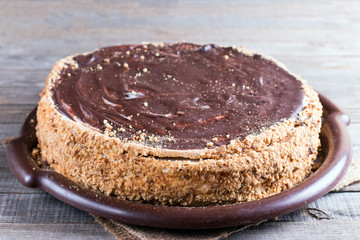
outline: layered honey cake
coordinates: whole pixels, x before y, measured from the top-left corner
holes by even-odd
[[[321,124],[322,107],[317,94],[304,80],[288,71],[285,66],[273,59],[241,48],[183,43],[122,45],[103,48],[93,52],[70,56],[60,60],[54,65],[48,77],[38,106],[36,131],[42,156],[54,170],[68,178],[91,189],[126,200],[165,205],[200,206],[241,202],[259,199],[284,191],[304,180],[310,172],[320,144],[319,135]]]

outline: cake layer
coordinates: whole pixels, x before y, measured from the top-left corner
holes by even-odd
[[[147,146],[179,150],[211,148],[228,144],[235,139],[242,140],[250,134],[256,134],[278,122],[291,117],[296,118],[298,113],[303,110],[304,91],[299,80],[272,61],[264,58],[257,54],[249,55],[230,47],[225,48],[214,45],[198,45],[187,43],[175,43],[177,44],[145,45],[126,45],[103,48],[95,52],[73,57],[75,63],[61,69],[60,77],[52,88],[54,102],[60,112],[72,119],[91,126],[101,132],[111,130],[114,135],[121,139],[137,140]]]

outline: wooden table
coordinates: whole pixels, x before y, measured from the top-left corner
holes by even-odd
[[[352,119],[352,124],[349,128],[352,139],[353,146],[360,146],[360,1],[352,1],[269,1],[201,1],[197,2],[189,1],[109,1],[90,3],[79,1],[0,1],[0,139],[16,136],[27,113],[35,107],[46,77],[56,60],[73,53],[88,51],[104,46],[122,43],[158,42],[162,41],[169,42],[183,40],[199,43],[215,43],[223,45],[243,45],[248,48],[273,56],[286,64],[291,71],[302,76],[317,90],[330,98],[346,111]],[[0,239],[113,239],[89,214],[62,203],[41,190],[24,188],[15,178],[7,166],[3,145],[0,150]],[[354,184],[338,192],[332,192],[308,206],[315,207],[327,213],[331,219],[318,220],[308,214],[305,208],[230,236],[231,239],[360,239],[360,184]]]

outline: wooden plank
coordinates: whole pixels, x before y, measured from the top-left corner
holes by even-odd
[[[6,3],[1,12],[9,21],[1,24],[12,28],[6,29],[6,32],[23,36],[31,31],[32,26],[35,30],[32,35],[41,39],[40,29],[34,26],[45,27],[53,22],[53,28],[47,28],[48,32],[43,34],[50,34],[54,37],[60,37],[66,39],[71,36],[61,35],[59,29],[66,33],[78,29],[83,33],[84,31],[99,30],[110,28],[133,30],[159,27],[170,30],[176,26],[175,30],[187,28],[196,29],[205,29],[226,27],[237,28],[248,28],[266,30],[271,26],[280,30],[332,30],[340,31],[356,29],[358,17],[355,12],[359,4],[348,4],[339,11],[333,4],[317,4],[312,2],[315,8],[321,5],[324,12],[324,16],[314,12],[310,13],[307,6],[309,3],[295,4],[282,1],[278,4],[266,4],[271,7],[264,14],[256,16],[253,11],[260,11],[266,7],[265,5],[255,5],[247,7],[245,3],[236,5],[225,4],[219,5],[215,12],[214,7],[204,2],[189,4],[189,8],[177,3],[173,7],[165,6],[138,6],[134,10],[134,5],[124,6],[122,2],[112,3],[106,3],[84,4],[80,7],[77,3],[66,3],[54,2],[46,4],[46,9],[39,7],[39,1],[30,2],[26,1],[18,4]],[[296,5],[300,8],[307,8],[307,15],[289,15],[280,10],[279,5],[283,8],[287,5]],[[28,19],[32,20],[35,14],[41,20],[26,22]],[[353,14],[353,18],[349,20],[345,14]],[[20,27],[24,28],[24,32],[15,32]],[[209,26],[209,16],[215,20]],[[23,6],[27,6],[26,11],[19,6]],[[91,19],[91,21],[85,21],[81,19]],[[281,18],[275,15],[281,14]],[[20,25],[15,23],[24,23]],[[332,28],[327,26],[331,24]]]
[[[360,196],[360,192],[344,192],[340,193],[329,193],[303,208],[291,213],[278,217],[276,221],[293,222],[306,222],[308,221],[315,222],[319,220],[310,215],[306,210],[308,208],[314,208],[319,209],[324,212],[330,217],[331,221],[340,221],[360,220],[360,203],[358,200]]]
[[[348,240],[356,239],[359,232],[358,228],[360,221],[348,222],[328,222],[322,221],[315,223],[291,223],[267,222],[255,227],[251,227],[238,233],[231,234],[228,240],[237,239],[243,239],[276,240],[280,238],[285,239],[289,239],[300,240],[308,238],[315,239],[350,239]],[[0,224],[0,230],[2,233],[0,239],[4,239],[8,240],[15,239],[59,239],[59,235],[63,239],[114,239],[114,237],[107,233],[100,225],[94,223],[92,224],[7,224]]]
[[[71,240],[75,239],[80,240],[87,240],[91,239],[96,240],[114,240],[114,237],[105,231],[105,229],[98,224],[93,222],[89,223],[63,223],[59,224],[43,223],[39,223],[35,224],[31,223],[0,223],[0,233],[1,231],[0,239],[3,240],[35,239],[39,239],[49,240],[53,239],[56,240],[60,239],[65,240]]]
[[[13,123],[23,123],[25,119],[28,115],[35,107],[36,106],[32,104],[12,105],[1,105],[0,103],[0,124]]]
[[[347,127],[349,135],[350,135],[351,141],[353,147],[358,146],[360,145],[360,124],[356,124],[354,123]]]
[[[360,3],[354,1],[347,1],[347,4],[342,4],[338,1],[318,1],[315,3],[309,0],[295,3],[280,1],[274,1],[270,4],[248,3],[243,3],[239,4],[235,1],[227,1],[227,4],[221,4],[215,1],[205,1],[191,2],[187,1],[175,2],[171,2],[161,1],[156,4],[147,4],[143,1],[123,2],[114,1],[98,2],[91,4],[84,4],[84,1],[68,2],[64,4],[63,2],[57,2],[47,3],[45,8],[39,7],[39,3],[44,4],[40,1],[22,1],[8,2],[3,3],[2,14],[12,20],[8,24],[13,24],[17,22],[23,22],[24,19],[45,18],[43,21],[35,21],[39,25],[45,24],[47,19],[49,24],[55,24],[54,28],[59,28],[65,31],[69,28],[82,26],[89,29],[96,28],[103,28],[107,25],[115,27],[138,27],[162,25],[168,28],[171,26],[205,26],[210,27],[206,20],[210,16],[220,21],[211,26],[219,28],[225,23],[234,27],[254,27],[265,28],[271,25],[284,29],[290,29],[298,27],[309,29],[313,28],[328,29],[330,21],[335,29],[341,29],[342,25],[350,24],[347,29],[351,28],[351,24],[355,24],[358,17],[356,10]],[[77,24],[72,23],[77,19],[85,19],[91,19],[91,21],[82,21]],[[166,22],[159,21],[168,16],[173,16]],[[245,25],[243,19],[253,19]],[[271,20],[270,24],[263,21],[265,19]],[[148,18],[154,18],[147,22],[143,20]],[[312,3],[312,8],[308,7],[308,3]],[[353,19],[347,18],[352,13]],[[107,22],[102,19],[113,19]],[[288,20],[285,25],[283,19]],[[62,18],[62,21],[54,21]],[[26,10],[21,7],[26,6]],[[225,14],[229,18],[224,18]],[[327,19],[330,15],[332,19]],[[58,11],[53,12],[54,8]],[[26,26],[30,26],[29,22]]]
[[[44,3],[41,1],[23,1],[17,0],[13,1],[4,2],[4,12],[11,16],[13,13],[22,13],[23,16],[36,17],[45,17],[52,13],[51,9],[56,8],[60,11],[72,7],[70,10],[76,9],[80,12],[90,13],[88,11],[107,11],[113,13],[118,13],[117,9],[121,9],[121,13],[125,15],[141,16],[158,15],[162,16],[171,14],[160,8],[165,8],[178,11],[172,15],[183,15],[214,16],[227,14],[232,15],[238,14],[242,17],[258,18],[267,17],[278,18],[279,16],[288,17],[306,17],[313,16],[321,18],[328,15],[336,17],[341,16],[346,18],[350,13],[354,13],[354,20],[358,17],[354,8],[359,5],[358,1],[353,0],[351,1],[347,0],[345,5],[340,1],[329,1],[321,0],[314,2],[309,0],[293,3],[280,0],[271,1],[271,4],[265,1],[245,2],[240,4],[235,0],[229,0],[224,4],[216,0],[200,1],[164,1],[150,2],[138,0],[134,1],[123,1],[109,0],[105,2],[96,2],[93,4],[83,4],[87,2],[83,0],[79,1],[54,2],[45,6],[47,7],[39,8],[39,3]],[[16,7],[27,5],[28,9],[16,9]],[[12,7],[16,12],[5,11]],[[313,7],[308,7],[308,3],[313,3]],[[141,23],[135,22],[130,25],[137,25]],[[130,24],[128,23],[119,23],[119,25]],[[260,11],[264,15],[257,15]],[[311,23],[305,27],[312,27]],[[329,28],[325,24],[322,28]],[[73,16],[70,14],[69,22]],[[34,10],[38,15],[34,16]],[[214,8],[219,11],[213,12]],[[250,10],[257,10],[255,13]],[[105,13],[99,16],[104,17]],[[122,16],[114,16],[119,18]]]
[[[2,140],[16,136],[18,136],[21,128],[22,124],[18,123],[11,123],[7,124],[0,124],[0,141],[2,141]]]
[[[95,219],[87,213],[72,207],[56,199],[48,194],[44,192],[43,193],[25,194],[0,194],[0,223],[30,223],[34,224],[43,223],[94,223]]]
[[[43,87],[28,87],[30,88],[23,87],[15,88],[1,87],[0,90],[0,105],[6,104],[19,105],[17,104],[22,105],[28,103],[35,106],[38,102],[40,98],[38,94],[41,92]]]
[[[360,221],[345,222],[339,221],[320,221],[318,222],[308,222],[304,223],[290,222],[285,223],[281,222],[267,222],[257,226],[251,227],[240,232],[231,234],[227,239],[232,240],[250,239],[265,240],[292,239],[292,240],[315,239],[323,240],[334,239],[341,239],[356,240],[360,233],[359,229]],[[0,228],[1,234],[0,239],[8,240],[29,239],[59,239],[59,235],[63,240],[72,239],[115,239],[109,234],[99,225],[95,223],[79,224],[35,224],[1,223]]]
[[[50,70],[41,71],[37,70],[28,71],[24,70],[20,71],[6,71],[0,71],[0,105],[8,104],[17,105],[31,104],[36,105],[40,98],[39,94],[44,87],[46,78],[50,71]],[[0,117],[5,113],[0,112]]]
[[[360,193],[355,196],[351,197],[341,194],[330,194],[309,205],[309,207],[316,207],[327,213],[331,217],[330,220],[318,220],[307,214],[305,208],[284,216],[280,217],[275,221],[264,223],[257,227],[253,227],[247,230],[243,231],[240,235],[236,234],[232,235],[229,239],[242,239],[238,236],[246,236],[252,239],[251,235],[261,233],[269,239],[274,239],[279,236],[288,237],[295,231],[303,231],[309,229],[305,233],[315,236],[324,237],[319,239],[325,239],[330,236],[346,236],[342,234],[354,235],[360,233],[358,226],[360,222],[360,210],[358,200]],[[15,235],[24,232],[41,231],[45,225],[50,227],[46,230],[51,234],[58,234],[52,229],[61,228],[60,233],[69,232],[69,234],[81,234],[81,236],[92,236],[93,232],[84,232],[74,229],[72,225],[81,226],[89,226],[98,229],[91,216],[84,217],[83,213],[64,204],[58,201],[52,201],[50,196],[42,194],[26,195],[27,199],[22,195],[16,195],[20,197],[5,199],[8,201],[0,201],[10,203],[6,206],[1,206],[0,228],[3,233],[10,234],[10,232],[17,237],[21,237],[23,235]],[[299,239],[303,239],[304,235],[301,235]],[[353,199],[353,202],[348,202],[349,199]],[[324,229],[328,232],[324,235]],[[13,232],[15,226],[17,231]],[[0,195],[0,198],[4,196]],[[335,197],[340,196],[340,198]]]
[[[12,88],[24,88],[29,90],[25,91],[22,89],[24,93],[29,92],[32,94],[38,95],[39,91],[34,91],[34,89],[40,89],[41,91],[44,86],[46,78],[50,72],[50,68],[45,70],[33,69],[29,69],[11,70],[7,69],[0,72],[0,79],[2,87],[1,89]],[[26,64],[26,61],[22,62]]]
[[[284,223],[274,222],[265,222],[258,226],[252,227],[237,233],[230,235],[229,240],[245,240],[249,239],[266,240],[291,239],[293,240],[314,239],[320,240],[337,239],[346,239],[353,240],[357,239],[360,234],[360,220],[352,221],[334,221],[320,220],[322,221],[302,222],[301,223],[295,222],[288,222]]]
[[[218,30],[218,35],[213,36],[213,29],[209,28],[189,29],[190,28],[168,30],[165,34],[156,29],[140,29],[131,30],[127,29],[111,28],[104,30],[94,30],[90,33],[81,33],[81,29],[76,29],[72,32],[66,33],[68,35],[74,35],[79,34],[83,36],[83,39],[68,40],[55,38],[47,40],[41,39],[35,39],[29,43],[28,48],[21,45],[23,38],[31,38],[33,35],[21,36],[14,36],[11,41],[2,43],[0,38],[0,44],[10,48],[2,62],[6,62],[7,57],[14,58],[20,55],[42,55],[45,49],[47,54],[59,56],[56,58],[51,58],[46,66],[50,68],[57,59],[71,54],[84,52],[93,50],[101,47],[119,44],[150,42],[170,42],[185,41],[199,43],[215,43],[227,46],[245,46],[246,48],[279,58],[283,56],[303,57],[316,58],[320,56],[328,56],[359,57],[359,46],[354,45],[353,39],[359,37],[350,31],[327,31],[315,30],[310,32],[291,30],[284,32],[280,30],[265,30],[225,28]],[[328,43],[321,46],[322,42],[327,36],[330,39],[335,38],[336,43]],[[292,36],[295,40],[287,40],[279,41],[279,39],[283,39],[287,36]],[[322,35],[320,40],[313,39],[310,37]],[[311,40],[297,42],[305,37]],[[18,69],[17,65],[12,65],[11,69]],[[53,44],[54,41],[58,41],[56,49]],[[347,40],[337,36],[348,36]],[[29,63],[29,67],[37,63]],[[257,39],[264,39],[260,42],[255,40]],[[269,39],[271,35],[275,39]],[[4,66],[0,67],[3,70]]]
[[[147,41],[172,41],[183,40],[199,42],[216,42],[224,44],[242,44],[271,54],[278,53],[292,53],[296,56],[342,55],[359,56],[360,43],[352,40],[359,35],[358,13],[359,3],[354,1],[343,4],[336,2],[321,1],[316,3],[309,1],[298,3],[280,1],[270,4],[233,3],[220,5],[215,2],[198,2],[194,3],[184,2],[167,4],[163,2],[159,4],[149,5],[142,2],[101,2],[90,4],[50,2],[46,4],[46,8],[39,7],[39,2],[22,2],[5,3],[0,15],[5,16],[7,20],[0,23],[0,31],[8,37],[3,39],[0,43],[7,47],[7,53],[22,55],[47,52],[55,52],[60,55],[91,50],[97,47],[114,44]],[[26,46],[22,44],[24,39],[31,39]],[[34,16],[40,20],[34,21]],[[82,19],[92,19],[86,22]],[[81,37],[74,39],[76,35]]]
[[[92,217],[86,213],[72,207],[59,201],[48,194],[44,193],[26,194],[0,194],[0,223],[23,223],[30,222],[34,224],[37,223],[68,223],[93,222]],[[310,207],[319,209],[323,211],[330,217],[331,221],[360,221],[360,203],[358,200],[360,197],[360,192],[345,192],[343,193],[330,193],[305,207],[289,214],[278,217],[276,221],[287,222],[314,222],[319,221],[307,213],[306,209]]]
[[[354,183],[348,186],[343,188],[344,189],[342,189],[337,192],[349,192],[353,191],[360,192],[360,182],[355,182],[357,183]]]
[[[0,168],[7,168],[7,166],[5,154],[5,148],[1,143],[0,146]]]

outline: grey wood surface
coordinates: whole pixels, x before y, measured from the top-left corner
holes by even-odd
[[[130,1],[10,1],[0,0],[0,139],[4,139],[18,134],[20,127],[26,116],[36,105],[46,77],[56,60],[67,55],[89,51],[100,47],[122,43],[189,41],[199,43],[212,43],[241,46],[272,56],[283,62],[293,72],[303,77],[316,89],[338,104],[353,119],[349,129],[353,146],[360,146],[360,1],[282,1],[258,1]],[[57,200],[41,190],[25,188],[14,177],[7,166],[4,152],[5,148],[0,146],[0,239],[113,239],[90,215],[65,204]],[[244,231],[231,235],[229,239],[360,239],[360,182],[347,187],[340,191],[330,193],[306,207]],[[306,212],[307,207],[315,207],[327,213],[331,218],[318,220]]]

